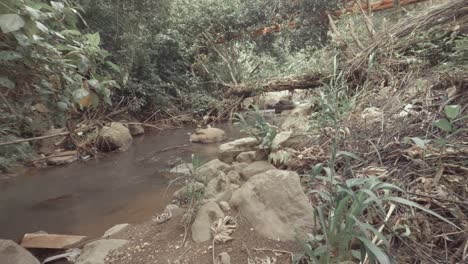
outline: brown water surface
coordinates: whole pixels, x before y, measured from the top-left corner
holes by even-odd
[[[99,236],[108,228],[116,224],[140,222],[148,219],[154,214],[162,211],[171,200],[172,189],[167,189],[168,181],[161,175],[179,161],[190,161],[191,153],[196,153],[203,160],[208,160],[216,157],[217,144],[204,145],[189,143],[187,132],[193,132],[193,128],[170,130],[155,134],[148,134],[134,139],[133,145],[127,152],[111,153],[102,158],[74,163],[67,166],[28,170],[15,177],[0,179],[0,238],[19,240],[24,233],[42,230],[51,233]],[[237,138],[240,134],[231,126],[222,126],[229,138]],[[160,152],[160,149],[188,144],[191,146]]]

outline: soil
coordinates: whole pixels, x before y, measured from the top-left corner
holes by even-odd
[[[212,242],[195,243],[190,239],[190,229],[185,243],[182,247],[184,236],[184,229],[179,216],[171,218],[168,222],[158,225],[151,221],[131,226],[112,237],[117,238],[126,239],[130,241],[127,245],[112,253],[106,258],[106,263],[111,264],[172,264],[213,263],[212,250]],[[240,263],[248,263],[248,256],[266,258],[264,257],[276,258],[278,264],[283,264],[292,263],[292,254],[301,250],[296,242],[277,241],[264,238],[257,234],[249,224],[238,215],[231,213],[231,216],[238,218],[239,228],[232,234],[233,240],[220,244],[215,244],[215,254],[217,255],[223,252],[227,252],[231,259],[231,263],[235,264]]]

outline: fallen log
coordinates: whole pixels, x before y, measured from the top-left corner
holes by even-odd
[[[292,76],[280,79],[274,79],[269,81],[265,83],[254,82],[248,83],[243,83],[236,85],[230,87],[225,93],[225,97],[233,96],[244,97],[248,97],[265,92],[274,92],[287,90],[291,91],[297,89],[311,89],[321,87],[327,81],[328,77],[321,75],[323,74],[314,73],[314,74],[298,76]]]

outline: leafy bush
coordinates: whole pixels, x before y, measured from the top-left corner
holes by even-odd
[[[106,59],[110,53],[100,48],[100,37],[98,33],[82,34],[78,29],[78,24],[85,23],[80,16],[81,9],[68,1],[60,2],[52,1],[48,4],[42,1],[32,0],[5,0],[0,7],[0,23],[2,44],[0,48],[0,90],[2,95],[0,119],[7,121],[11,126],[1,129],[23,133],[36,133],[45,128],[36,129],[34,122],[44,125],[41,119],[36,117],[46,114],[50,114],[63,117],[52,119],[48,125],[63,126],[64,118],[70,111],[85,107],[95,107],[102,102],[110,103],[110,89],[116,85],[109,77],[109,71],[118,71],[119,67]]]
[[[276,136],[278,132],[278,128],[273,126],[268,123],[263,115],[260,111],[257,106],[253,106],[253,110],[249,110],[253,116],[253,120],[246,119],[242,114],[236,113],[234,119],[234,124],[241,128],[241,132],[244,132],[256,138],[260,142],[260,148],[267,149],[271,148],[273,141]]]

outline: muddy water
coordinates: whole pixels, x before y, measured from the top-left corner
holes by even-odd
[[[100,159],[74,163],[67,166],[30,170],[12,178],[4,179],[0,178],[0,238],[20,239],[24,233],[42,230],[46,232],[95,236],[100,236],[108,228],[119,223],[132,223],[146,220],[156,213],[161,212],[170,201],[173,190],[167,188],[168,181],[162,175],[177,161],[190,161],[191,153],[196,153],[205,161],[216,157],[217,145],[190,144],[187,133],[193,131],[192,127],[166,131],[156,134],[147,134],[134,140],[133,145],[128,152],[112,153]],[[228,138],[239,138],[239,133],[231,126],[223,126]],[[160,150],[186,144],[190,146],[161,152]]]

